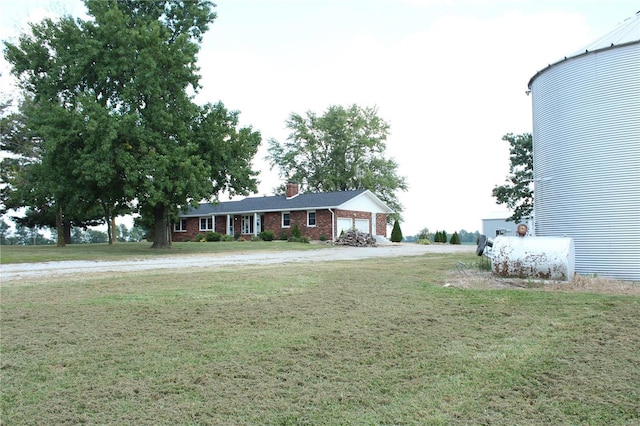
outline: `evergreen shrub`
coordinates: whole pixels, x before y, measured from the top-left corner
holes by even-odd
[[[451,236],[450,243],[451,244],[460,245],[461,243],[459,236],[457,232],[457,231]]]
[[[403,238],[403,237],[399,222],[396,220],[393,227],[391,234],[391,241],[394,242],[401,242]]]

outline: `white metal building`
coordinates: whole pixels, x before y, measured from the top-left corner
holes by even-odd
[[[622,23],[613,31],[580,51],[546,67],[534,75],[529,82],[533,105],[533,147],[535,200],[534,209],[534,229],[537,236],[571,236],[575,241],[576,272],[582,274],[595,274],[640,282],[640,11]]]

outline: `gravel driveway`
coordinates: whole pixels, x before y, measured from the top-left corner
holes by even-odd
[[[266,264],[304,262],[321,262],[341,260],[353,260],[369,258],[407,256],[414,256],[431,253],[475,252],[475,246],[464,245],[423,245],[406,243],[404,244],[381,245],[376,247],[335,247],[328,249],[296,251],[262,252],[253,253],[217,255],[213,254],[152,258],[140,260],[122,261],[65,261],[36,263],[6,264],[1,266],[1,281],[5,282],[29,278],[40,278],[82,273],[144,271],[191,267],[212,268],[233,265]]]

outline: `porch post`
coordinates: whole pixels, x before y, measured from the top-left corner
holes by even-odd
[[[377,214],[374,212],[371,213],[372,219],[372,234],[374,238],[377,234]]]
[[[258,230],[259,228],[258,223],[259,217],[257,213],[258,212],[254,212],[254,216],[253,220],[254,224],[253,229],[253,234],[256,235],[258,234]]]

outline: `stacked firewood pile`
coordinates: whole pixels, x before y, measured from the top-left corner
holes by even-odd
[[[361,232],[357,230],[348,230],[350,231],[343,232],[340,236],[335,242],[336,245],[344,245],[358,247],[373,247],[377,246],[375,238],[370,235],[371,234]]]

